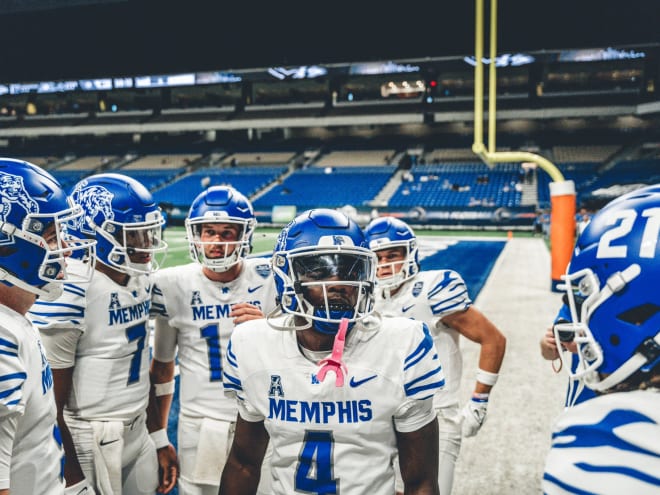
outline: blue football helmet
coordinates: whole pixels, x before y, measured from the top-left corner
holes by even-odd
[[[647,372],[660,364],[660,292],[656,289],[660,277],[660,184],[631,192],[611,202],[595,215],[578,239],[567,273],[563,278],[572,322],[555,324],[555,336],[559,340],[559,332],[572,332],[578,348],[579,364],[572,374],[572,378],[581,380],[590,388],[597,391],[605,391],[627,380],[638,371]]]
[[[71,202],[57,180],[47,172],[29,162],[0,158],[0,281],[8,285],[17,286],[46,300],[53,300],[61,295],[63,282],[88,282],[93,274],[95,241],[73,239],[68,234],[66,225],[82,215],[81,208]],[[83,270],[72,273],[68,271],[65,258],[80,251],[87,262]]]
[[[372,313],[374,304],[375,256],[368,248],[363,233],[357,224],[344,214],[330,209],[313,209],[300,214],[281,231],[275,246],[272,261],[272,266],[279,304],[283,312],[304,318],[308,323],[301,328],[309,328],[313,324],[315,329],[323,333],[333,335],[337,333],[341,320],[346,317],[349,321],[349,329]],[[337,290],[341,287],[353,287],[354,292],[343,290]]]
[[[403,262],[399,261],[388,263],[379,263],[377,268],[390,267],[392,275],[377,279],[377,287],[388,289],[395,288],[416,275],[419,271],[420,267],[418,259],[418,243],[414,231],[403,221],[390,216],[373,219],[365,229],[365,235],[370,249],[375,252],[385,249],[403,248],[405,252],[403,264],[398,272],[395,267]]]
[[[256,220],[251,203],[245,196],[231,186],[213,186],[199,194],[192,203],[185,223],[190,250],[191,258],[195,261],[215,272],[225,272],[238,263],[250,253],[252,238],[256,224]],[[238,239],[229,241],[217,240],[203,242],[201,239],[202,225],[211,223],[224,224],[234,224],[240,227]],[[223,254],[219,258],[206,255],[205,248],[215,246],[221,249]]]
[[[100,262],[119,271],[130,275],[147,274],[155,271],[161,266],[168,246],[162,237],[162,227],[164,219],[150,192],[139,181],[124,175],[109,173],[90,176],[77,183],[71,193],[72,200],[81,207],[84,213],[83,217],[73,228],[79,236],[97,239],[97,257]]]

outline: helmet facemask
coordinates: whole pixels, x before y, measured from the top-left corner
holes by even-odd
[[[162,227],[165,221],[158,209],[146,214],[147,219],[141,222],[129,223],[121,223],[110,220],[106,220],[97,230],[98,234],[104,239],[109,246],[109,251],[107,258],[108,265],[119,271],[130,275],[149,274],[158,270],[164,261],[168,245],[162,237]]]
[[[640,274],[640,267],[636,264],[632,264],[625,269],[612,274],[602,286],[598,277],[591,269],[587,268],[561,276],[566,283],[563,288],[566,292],[566,298],[571,314],[571,322],[559,323],[554,326],[555,340],[560,343],[560,333],[573,333],[573,342],[577,345],[578,363],[576,369],[569,372],[571,380],[581,380],[591,389],[601,391],[608,389],[624,380],[639,368],[630,368],[626,362],[611,374],[604,378],[599,375],[598,370],[604,362],[604,354],[602,348],[590,327],[590,323],[596,310],[611,297],[622,290],[636,277]],[[569,359],[564,352],[559,352],[566,369],[571,370]]]
[[[572,274],[567,274],[562,277],[566,284],[561,287],[566,291],[564,299],[569,308],[571,316],[571,322],[556,323],[553,328],[556,342],[567,341],[573,341],[576,345],[579,359],[577,367],[572,370],[569,353],[560,352],[560,357],[572,380],[592,380],[597,375],[596,371],[603,361],[602,350],[590,330],[588,324],[589,319],[593,310],[593,303],[598,296],[599,281],[596,275],[588,268]]]
[[[30,213],[24,219],[20,229],[10,224],[5,223],[2,227],[2,234],[15,237],[38,247],[43,251],[43,257],[37,275],[39,279],[43,281],[43,285],[37,286],[31,285],[8,273],[2,278],[13,284],[38,295],[41,299],[51,301],[56,299],[61,295],[64,283],[85,283],[90,281],[93,275],[96,257],[95,252],[96,241],[92,240],[74,238],[68,234],[67,225],[74,221],[82,215],[82,210],[77,204],[67,209],[54,213]],[[83,270],[69,271],[66,258],[70,256],[76,257],[84,261]]]
[[[419,269],[417,262],[417,244],[416,239],[412,239],[401,241],[388,241],[385,239],[380,239],[372,242],[371,248],[378,256],[378,253],[385,250],[396,249],[403,251],[403,257],[394,261],[378,261],[377,274],[382,270],[388,271],[391,275],[382,276],[378,276],[376,280],[377,287],[383,289],[396,289],[406,281],[412,278],[418,273]]]
[[[226,272],[236,265],[251,252],[251,241],[256,222],[252,219],[232,219],[206,218],[186,219],[186,228],[190,249],[190,255],[192,259],[207,268],[218,273]],[[238,232],[234,236],[234,229],[227,228],[228,225],[235,226]],[[208,227],[213,231],[205,232]],[[207,240],[202,239],[207,236]]]
[[[357,322],[367,317],[373,310],[374,297],[373,292],[373,282],[375,275],[375,255],[363,248],[354,248],[337,246],[325,248],[301,248],[285,253],[276,253],[274,257],[273,269],[285,283],[281,296],[281,305],[284,312],[302,317],[309,323],[303,328],[308,328],[312,326],[321,333],[336,334],[342,319],[346,318],[349,323],[349,329]]]

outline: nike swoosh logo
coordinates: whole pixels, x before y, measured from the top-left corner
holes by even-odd
[[[416,305],[414,304],[407,307],[403,307],[402,309],[403,314],[404,313],[408,311],[413,307]]]
[[[252,293],[264,286],[262,285],[260,285],[256,287],[250,287],[247,289],[248,293]]]
[[[119,441],[119,439],[114,439],[116,440],[106,441],[101,440],[100,442],[100,446],[105,446],[111,444],[112,444]]]
[[[363,384],[377,377],[377,375],[374,375],[370,376],[360,380],[356,380],[355,377],[351,377],[349,384],[352,388],[358,387]]]

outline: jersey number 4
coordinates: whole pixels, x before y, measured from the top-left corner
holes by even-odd
[[[295,491],[320,495],[330,495],[338,493],[338,481],[332,478],[334,438],[331,431],[316,431],[306,430],[304,441],[295,474]]]

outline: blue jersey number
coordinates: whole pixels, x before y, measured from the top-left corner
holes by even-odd
[[[222,377],[221,357],[220,348],[219,326],[216,322],[215,324],[210,324],[200,329],[200,334],[202,338],[206,340],[208,349],[208,354],[210,369],[210,381],[221,381]]]
[[[139,381],[141,364],[142,352],[145,346],[145,340],[147,332],[146,329],[146,324],[143,322],[139,324],[128,328],[127,327],[126,334],[129,342],[137,341],[137,347],[131,360],[128,381],[129,385],[138,381]]]
[[[305,435],[304,444],[300,456],[295,475],[295,487],[296,491],[321,495],[337,494],[337,480],[332,478],[334,438],[331,431],[314,431],[306,430]],[[315,467],[315,477],[310,476],[314,473],[313,467]]]

